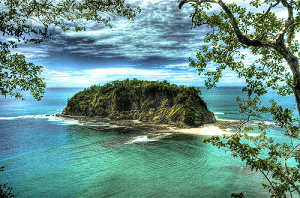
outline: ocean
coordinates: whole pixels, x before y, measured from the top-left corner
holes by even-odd
[[[32,197],[132,197],[213,197],[219,198],[231,197],[232,193],[243,192],[246,198],[255,197],[269,197],[267,190],[263,189],[261,182],[265,181],[262,175],[247,168],[244,162],[234,158],[209,144],[204,144],[203,140],[209,136],[164,133],[166,134],[152,134],[142,131],[133,133],[130,128],[121,131],[122,127],[89,121],[84,122],[63,118],[59,118],[49,115],[61,113],[68,99],[83,88],[48,88],[42,101],[36,101],[26,92],[24,101],[0,97],[0,166],[5,166],[5,171],[0,173],[0,184],[8,183],[8,186],[12,187],[12,193],[21,198]],[[203,97],[209,108],[219,120],[239,120],[239,108],[234,99],[238,96],[245,98],[246,94],[241,92],[241,87],[221,87],[217,89],[209,90],[201,88]],[[275,97],[279,103],[289,107],[295,107],[294,96],[281,98],[276,96],[276,93],[272,92],[263,97],[263,103]],[[281,142],[286,141],[279,129],[272,129],[271,136]],[[266,116],[265,121],[272,123],[271,117]]]

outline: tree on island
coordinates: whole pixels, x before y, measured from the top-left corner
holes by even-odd
[[[134,18],[139,11],[140,13],[140,8],[134,9],[128,4],[125,4],[125,0],[84,0],[80,1],[72,0],[61,0],[57,1],[43,0],[30,0],[26,1],[12,0],[5,0],[0,2],[1,11],[0,12],[0,30],[3,36],[0,42],[0,94],[23,99],[23,96],[14,90],[18,87],[25,91],[30,91],[35,99],[40,100],[46,86],[43,78],[39,77],[43,67],[27,62],[24,55],[16,53],[12,53],[11,50],[17,48],[19,43],[33,43],[38,44],[53,38],[50,31],[51,26],[58,26],[64,31],[72,30],[75,31],[81,31],[86,29],[84,25],[86,21],[94,21],[112,27],[110,21],[116,17],[124,17],[129,20]]]
[[[248,120],[252,117],[262,119],[262,114],[267,113],[272,115],[277,127],[281,128],[285,136],[289,138],[290,142],[280,144],[267,137],[268,128],[264,122],[257,124],[262,133],[256,137],[252,137],[243,132],[252,130],[241,123],[237,132],[229,137],[212,137],[205,140],[220,148],[225,148],[231,151],[231,155],[245,161],[250,168],[261,172],[268,182],[262,186],[269,189],[271,197],[285,197],[289,193],[291,197],[300,195],[300,176],[299,171],[300,167],[299,120],[293,113],[293,109],[284,108],[271,99],[268,107],[260,105],[260,96],[264,95],[271,89],[275,90],[279,96],[294,94],[299,116],[300,114],[300,102],[299,43],[296,36],[300,29],[300,0],[254,0],[243,2],[239,5],[235,3],[225,3],[221,0],[181,0],[179,6],[180,10],[184,4],[190,2],[196,11],[191,16],[194,27],[208,27],[212,32],[206,34],[204,42],[208,44],[203,46],[197,54],[197,62],[190,57],[190,65],[196,68],[200,75],[203,71],[208,78],[205,83],[208,88],[214,88],[222,76],[222,72],[227,68],[236,73],[241,78],[245,78],[247,86],[242,89],[248,93],[248,98],[243,100],[237,98],[240,108],[240,113],[247,115]],[[276,8],[285,9],[287,17],[282,19],[276,15]],[[252,64],[248,65],[243,62],[248,54],[251,55]],[[212,71],[206,71],[207,65],[214,63],[217,67]]]

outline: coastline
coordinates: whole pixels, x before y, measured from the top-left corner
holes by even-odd
[[[138,131],[145,131],[153,133],[174,133],[187,134],[198,135],[215,136],[230,135],[235,134],[229,130],[234,129],[237,122],[229,121],[223,121],[219,120],[215,123],[211,123],[207,124],[197,127],[188,127],[190,126],[182,127],[178,127],[174,125],[170,124],[161,124],[145,122],[137,120],[112,120],[108,118],[97,117],[79,116],[66,115],[60,114],[56,114],[55,117],[60,117],[82,121],[93,121],[107,123],[114,125],[132,128]]]

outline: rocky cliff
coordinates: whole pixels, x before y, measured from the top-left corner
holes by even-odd
[[[79,92],[69,99],[67,107],[63,110],[62,114],[75,116],[106,117],[117,120],[121,119],[146,121],[147,122],[165,124],[173,124],[177,126],[185,126],[183,125],[197,126],[209,123],[214,123],[216,120],[212,112],[209,111],[206,104],[200,96],[200,90],[194,87],[177,86],[166,81],[161,82],[155,81],[142,81],[134,79],[129,81],[128,79],[123,81],[114,81],[101,86],[96,85]]]

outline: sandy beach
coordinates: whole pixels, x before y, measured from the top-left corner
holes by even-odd
[[[179,133],[187,134],[204,135],[221,136],[225,134],[226,135],[231,135],[234,133],[224,130],[220,128],[214,124],[207,124],[201,127],[195,128],[194,128],[174,129],[174,132]]]

